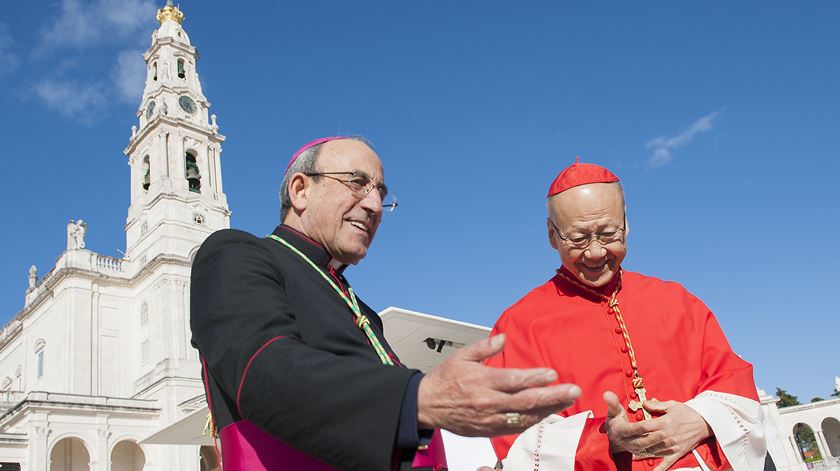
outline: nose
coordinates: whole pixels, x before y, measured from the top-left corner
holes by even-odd
[[[594,238],[590,244],[585,250],[584,254],[588,259],[597,260],[602,258],[606,256],[607,252],[604,246],[600,242],[597,238]]]
[[[382,212],[382,200],[379,191],[368,191],[365,196],[361,199],[359,204],[365,209],[372,212],[378,214]]]

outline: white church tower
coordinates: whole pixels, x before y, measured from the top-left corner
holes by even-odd
[[[229,227],[230,212],[223,189],[220,158],[221,145],[225,138],[219,133],[215,115],[209,115],[210,103],[203,94],[196,66],[198,55],[182,25],[184,14],[170,1],[156,14],[161,26],[152,34],[152,44],[144,55],[147,66],[147,75],[140,107],[137,112],[139,126],[133,127],[129,144],[123,152],[128,156],[131,170],[130,196],[131,202],[126,223],[126,258],[143,264],[168,255],[192,256],[195,249],[213,231]]]
[[[41,278],[34,266],[30,269],[23,308],[0,330],[0,468],[36,471],[51,469],[91,471],[215,471],[217,467],[212,447],[204,446],[202,435],[195,442],[164,445],[145,443],[144,439],[194,413],[198,416],[205,404],[198,354],[190,345],[189,313],[191,260],[200,245],[214,231],[229,227],[230,213],[222,185],[220,157],[223,140],[195,70],[198,55],[182,27],[183,13],[169,1],[156,13],[160,26],[152,33],[150,46],[144,55],[148,70],[143,95],[125,152],[130,166],[130,199],[126,224],[126,250],[124,259],[101,254],[83,241],[89,226],[81,219],[67,222],[67,246]]]

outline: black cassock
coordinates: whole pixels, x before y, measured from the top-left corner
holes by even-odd
[[[400,462],[399,469],[408,469],[415,448],[397,449],[395,443],[406,386],[418,370],[383,365],[364,333],[355,325],[352,311],[323,277],[294,252],[268,237],[261,239],[240,230],[220,230],[209,237],[198,251],[192,270],[190,322],[193,346],[197,348],[205,365],[204,378],[217,431],[244,418],[288,445],[338,469],[373,471],[394,469],[394,456]],[[349,286],[340,271],[330,271],[328,254],[321,246],[286,226],[279,226],[274,232],[302,252],[344,288]],[[381,320],[373,310],[359,300],[362,312],[369,317],[373,330],[393,359],[397,358],[384,339]]]

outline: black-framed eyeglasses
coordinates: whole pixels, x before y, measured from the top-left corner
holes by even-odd
[[[577,249],[586,249],[591,245],[592,241],[597,239],[601,245],[608,245],[622,240],[626,231],[626,222],[624,227],[618,229],[602,231],[597,233],[591,233],[587,235],[579,235],[565,236],[559,229],[551,218],[548,218],[559,238],[571,247]]]
[[[346,172],[311,172],[303,174],[310,177],[316,177],[321,176],[335,180],[343,184],[350,190],[354,197],[360,200],[365,198],[370,192],[376,189],[379,194],[383,211],[390,212],[394,211],[399,205],[396,198],[393,194],[389,194],[387,187],[383,185],[377,185],[366,175],[362,173],[345,171]]]

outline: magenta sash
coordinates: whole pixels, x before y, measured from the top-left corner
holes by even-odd
[[[241,420],[224,427],[220,432],[223,466],[224,471],[257,471],[280,470],[336,471],[336,469],[292,447],[269,434],[247,420]],[[437,471],[446,469],[446,462],[442,439],[437,429],[427,449],[418,451],[412,464],[413,468],[427,467]]]

